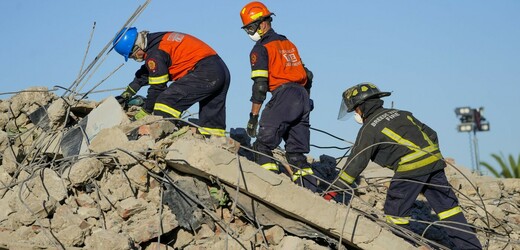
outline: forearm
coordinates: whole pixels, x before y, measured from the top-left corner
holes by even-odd
[[[252,105],[251,112],[253,115],[258,115],[261,109],[262,103],[254,103],[253,101]]]

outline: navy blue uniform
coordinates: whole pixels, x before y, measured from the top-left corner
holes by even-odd
[[[409,111],[382,108],[382,101],[377,100],[381,102],[376,104],[364,114],[365,119],[359,131],[349,159],[346,166],[339,176],[350,185],[366,167],[370,160],[382,166],[391,168],[395,173],[390,184],[384,206],[387,222],[407,227],[409,223],[409,218],[412,206],[420,192],[424,195],[433,209],[437,214],[442,223],[448,226],[444,228],[448,233],[454,244],[461,249],[481,249],[481,245],[475,235],[451,228],[456,228],[472,232],[458,204],[458,200],[448,182],[444,172],[446,164],[442,159],[442,155],[439,148],[437,135],[435,131],[415,118]],[[452,224],[448,222],[456,222],[462,224]]]
[[[269,29],[255,45],[250,54],[250,58],[252,73],[251,78],[266,78],[268,83],[268,90],[273,94],[261,114],[257,139],[253,145],[256,150],[264,154],[273,157],[272,152],[284,139],[285,143],[286,157],[289,163],[299,168],[293,175],[294,181],[313,190],[315,186],[306,184],[308,178],[312,178],[312,171],[305,155],[310,151],[310,129],[309,118],[310,110],[309,92],[305,88],[307,81],[307,74],[296,46],[284,36],[276,33],[273,29]],[[268,157],[258,154],[255,160],[264,168],[276,172],[280,171],[275,161]],[[262,103],[252,98],[253,103]]]
[[[182,112],[198,102],[199,106],[199,119],[198,123],[202,128],[198,130],[201,134],[224,136],[226,127],[226,97],[230,82],[230,74],[226,65],[213,49],[203,42],[193,36],[178,32],[160,32],[147,34],[147,46],[145,50],[145,64],[136,72],[134,80],[129,85],[127,90],[135,94],[142,86],[149,85],[147,99],[144,106],[144,111],[165,117],[179,118]],[[173,81],[168,88],[168,81]]]

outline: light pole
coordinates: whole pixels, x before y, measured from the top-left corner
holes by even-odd
[[[468,132],[470,139],[470,150],[474,157],[474,169],[480,176],[479,152],[478,148],[477,131],[482,131],[482,132],[490,130],[490,125],[488,121],[484,118],[483,113],[484,108],[482,107],[475,109],[468,107],[459,107],[455,109],[456,116],[459,117],[461,123],[457,127],[458,132]],[[473,143],[473,151],[472,147],[471,140]]]

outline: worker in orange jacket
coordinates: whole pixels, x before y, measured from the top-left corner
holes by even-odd
[[[315,181],[312,175],[312,170],[304,155],[310,151],[310,132],[309,115],[311,110],[310,97],[311,80],[309,76],[313,74],[305,68],[296,46],[286,37],[275,32],[271,26],[272,14],[263,3],[254,1],[249,3],[243,7],[240,13],[243,25],[242,27],[255,44],[250,53],[251,77],[253,82],[251,102],[252,106],[247,127],[248,134],[252,137],[257,137],[253,145],[255,149],[263,154],[256,154],[256,162],[266,169],[277,172],[281,170],[272,158],[272,151],[281,143],[282,139],[285,141],[286,157],[289,163],[297,167],[294,171],[292,178],[297,183],[311,189],[315,189]],[[267,91],[273,95],[266,105],[260,117],[260,112],[262,105],[266,98]]]
[[[226,98],[230,82],[230,73],[225,63],[211,47],[194,36],[179,32],[162,32],[150,33],[146,31],[138,32],[135,27],[129,27],[119,32],[113,42],[114,50],[123,56],[126,61],[130,58],[138,62],[145,62],[135,74],[135,78],[118,98],[124,101],[136,94],[142,86],[149,85],[147,98],[143,107],[135,116],[137,120],[151,113],[168,118],[180,118],[181,114],[195,103],[199,103],[198,132],[205,135],[225,136],[226,122]],[[170,87],[166,84],[171,81]]]

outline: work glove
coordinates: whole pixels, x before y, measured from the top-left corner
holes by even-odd
[[[133,96],[133,94],[127,91],[125,91],[120,95],[115,97],[115,98],[119,103],[120,104],[124,107],[132,96]]]
[[[147,112],[142,108],[134,115],[134,119],[137,120],[139,120],[150,114]]]
[[[254,116],[251,112],[250,114],[250,118],[247,124],[247,128],[246,131],[248,135],[252,138],[255,138],[257,134],[257,130],[259,114],[255,115]]]

